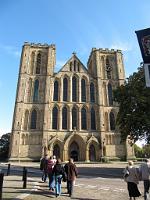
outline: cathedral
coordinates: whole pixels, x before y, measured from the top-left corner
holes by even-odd
[[[102,49],[92,48],[92,49],[85,67],[76,54],[74,52],[71,57],[57,73],[55,73],[56,57],[56,49],[55,45],[41,44],[37,44],[25,42],[22,49],[15,104],[10,145],[10,160],[29,161],[35,161],[40,159],[44,154],[55,155],[63,161],[67,161],[70,156],[76,161],[100,161],[104,156],[111,160],[128,158],[134,155],[133,149],[128,142],[120,143],[120,133],[115,123],[119,107],[117,103],[113,101],[113,90],[122,84],[124,84],[125,76],[122,53],[120,50],[108,49]]]

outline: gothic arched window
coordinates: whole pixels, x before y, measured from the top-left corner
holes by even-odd
[[[91,111],[91,130],[96,130],[96,125],[95,112],[94,108],[92,108]]]
[[[81,82],[81,98],[82,102],[86,102],[86,83],[84,79],[82,79]]]
[[[87,128],[87,122],[86,113],[86,109],[84,108],[82,108],[81,113],[81,128],[84,130],[88,129]]]
[[[57,129],[58,125],[58,111],[57,107],[54,107],[52,111],[52,129]]]
[[[113,112],[110,112],[109,116],[110,120],[110,130],[113,130],[111,131],[115,130],[115,117]]]
[[[32,52],[31,57],[31,72],[30,70],[31,74],[33,74],[34,66],[35,58],[35,54],[36,53]]]
[[[67,129],[67,108],[65,107],[63,107],[62,112],[62,129]]]
[[[77,109],[74,107],[72,110],[72,129],[78,128],[77,127]]]
[[[112,106],[113,105],[113,101],[112,90],[112,86],[109,82],[108,87],[108,96],[109,106]]]
[[[68,82],[67,78],[64,78],[63,81],[63,101],[67,101],[68,99]]]
[[[30,128],[32,129],[36,129],[37,119],[37,111],[34,109],[31,114],[31,124]]]
[[[108,58],[106,58],[106,67],[107,79],[111,79],[111,71],[112,71],[110,63]]]
[[[41,55],[42,54],[38,53],[37,58],[37,63],[36,70],[36,74],[40,74],[41,62]]]
[[[77,81],[76,77],[73,77],[72,80],[72,101],[75,102],[77,101]]]
[[[58,100],[59,86],[58,81],[55,81],[54,84],[54,94],[53,99],[54,101],[58,101]]]
[[[74,71],[76,71],[76,60],[74,60]]]
[[[39,79],[35,80],[34,85],[33,100],[33,102],[37,102],[39,97],[39,80],[37,80]]]
[[[95,90],[94,83],[91,83],[90,86],[90,102],[95,102]]]

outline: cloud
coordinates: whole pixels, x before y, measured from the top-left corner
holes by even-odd
[[[0,50],[1,50],[7,53],[8,54],[10,54],[16,57],[20,57],[21,53],[22,52],[18,50],[15,46],[5,45],[0,44]]]

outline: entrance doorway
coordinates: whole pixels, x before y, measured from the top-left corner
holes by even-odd
[[[55,155],[57,159],[60,158],[60,148],[58,144],[57,144],[55,145],[54,146],[53,151],[53,155]]]
[[[90,145],[89,152],[89,160],[91,161],[95,161],[96,159],[96,154],[94,145],[92,145],[94,144]]]
[[[77,143],[76,142],[72,142],[70,146],[69,157],[73,158],[74,161],[78,161],[79,159],[79,147]]]

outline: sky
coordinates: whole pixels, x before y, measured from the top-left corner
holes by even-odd
[[[56,44],[56,64],[55,71],[58,71],[71,56],[74,51],[76,52],[78,57],[84,64],[86,66],[90,52],[93,47],[100,48],[121,49],[123,53],[126,76],[127,77],[136,71],[142,61],[142,59],[135,32],[137,30],[148,28],[150,23],[150,17],[149,13],[150,7],[150,1],[148,0],[96,0],[0,0],[0,70],[1,68],[0,78],[0,135],[11,132],[14,107],[15,103],[17,83],[22,45],[27,41],[31,43],[39,43]]]

